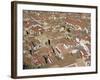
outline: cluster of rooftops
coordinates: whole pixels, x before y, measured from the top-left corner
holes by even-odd
[[[34,11],[30,12],[31,11],[27,12],[24,11],[24,17],[23,21],[24,25],[24,31],[23,36],[24,34],[23,43],[23,47],[24,45],[23,52],[23,57],[24,55],[23,62],[23,67],[24,69],[37,68],[41,68],[58,67],[64,67],[83,66],[87,66],[91,65],[91,44],[90,23],[89,16],[87,18],[83,19],[85,15],[89,15],[89,14],[84,13],[84,15],[77,15],[82,17],[80,18],[78,18],[68,17],[68,14],[69,16],[79,13],[69,13],[65,13],[43,12]]]

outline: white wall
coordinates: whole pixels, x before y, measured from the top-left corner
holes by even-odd
[[[11,8],[10,9],[11,5],[11,0],[0,0],[0,80],[14,80],[10,78],[11,58],[11,40],[10,42],[11,38],[11,10],[10,12]],[[100,70],[99,68],[99,73],[97,74],[79,75],[69,76],[51,77],[39,78],[30,78],[26,79],[26,80],[30,79],[28,80],[56,80],[54,79],[59,80],[100,80]],[[88,5],[98,5],[99,9],[100,10],[100,0],[31,0],[29,1],[46,2],[57,3],[72,4]],[[97,44],[99,45],[98,47],[100,47],[100,42],[97,42],[99,43]],[[100,17],[98,16],[99,21],[97,22],[100,22]],[[100,63],[98,63],[98,67],[100,67]],[[100,30],[100,26],[99,28],[98,26],[98,30],[99,30]],[[98,54],[98,58],[99,56],[100,58],[100,54]],[[98,31],[98,34],[100,34],[100,32]],[[100,36],[98,40],[99,41],[100,40]],[[100,52],[100,51],[99,49],[98,53]],[[98,60],[99,62],[100,60],[100,59]],[[99,27],[100,24],[98,25]],[[100,12],[99,10],[99,14]],[[23,78],[22,80],[24,80]]]

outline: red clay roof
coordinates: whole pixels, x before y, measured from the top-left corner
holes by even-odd
[[[42,56],[35,54],[33,54],[32,57],[32,63],[35,64],[41,64],[45,62]]]
[[[44,32],[44,29],[42,27],[36,26],[37,27],[33,27],[32,30],[38,32]]]
[[[56,45],[56,49],[61,53],[63,54],[68,53],[68,49],[65,48],[63,43],[58,44]]]
[[[86,27],[86,22],[84,20],[72,19],[67,18],[66,21],[66,22],[70,24],[75,25],[82,27]]]
[[[38,54],[43,55],[51,55],[52,53],[53,52],[51,48],[45,47],[40,48],[37,52]]]

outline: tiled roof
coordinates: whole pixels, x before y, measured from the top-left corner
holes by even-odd
[[[64,54],[68,53],[68,49],[65,47],[63,46],[66,44],[60,43],[55,46],[55,47],[60,53]]]
[[[51,48],[45,47],[43,47],[39,49],[36,53],[42,55],[52,55],[52,51],[53,52]]]
[[[84,27],[82,28],[86,27],[86,23],[85,25],[86,22],[83,20],[71,19],[67,18],[66,21],[66,22],[75,26]]]
[[[36,32],[44,32],[44,29],[42,27],[36,26],[37,27],[32,27],[32,30]]]

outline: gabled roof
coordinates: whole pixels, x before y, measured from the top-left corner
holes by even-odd
[[[65,38],[61,38],[61,39],[54,40],[52,41],[54,45],[55,44],[56,45],[58,43],[62,43],[66,45],[74,45],[78,44],[74,41],[76,40],[70,40]]]
[[[30,28],[33,30],[31,31],[40,32],[44,32],[44,29],[42,27],[38,26]]]
[[[60,43],[55,46],[55,47],[57,50],[58,51],[63,54],[69,53],[68,52],[68,50],[67,45],[63,44],[64,43]],[[65,48],[65,46],[66,46],[66,47]]]
[[[82,28],[86,27],[87,25],[85,20],[81,20],[68,18],[66,19],[66,23],[71,24],[75,26],[78,26]]]
[[[39,49],[38,50],[36,53],[36,54],[43,55],[52,55],[52,51],[53,52],[51,48],[49,47],[43,47]]]
[[[33,54],[32,57],[32,63],[35,64],[43,64],[45,62],[42,56],[41,55]]]

